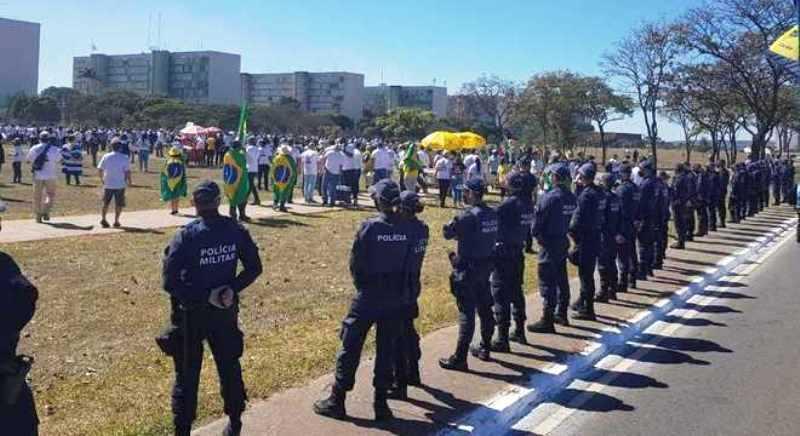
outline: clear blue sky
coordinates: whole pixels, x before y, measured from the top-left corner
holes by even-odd
[[[160,48],[175,51],[206,49],[241,53],[243,72],[261,72],[342,70],[365,73],[367,86],[383,81],[390,84],[426,84],[446,82],[452,95],[463,83],[486,73],[520,81],[544,70],[569,69],[587,74],[600,74],[599,62],[603,53],[637,24],[645,20],[673,17],[702,0],[508,0],[500,2],[469,0],[392,1],[370,0],[296,0],[292,1],[252,0],[161,0],[120,1],[80,0],[0,0],[0,16],[41,23],[40,88],[71,85],[72,56],[89,54],[93,42],[101,54],[139,53],[159,44],[157,22],[161,14]],[[639,116],[611,127],[616,130],[640,133],[645,130]],[[678,139],[681,133],[673,126],[663,126],[664,139]]]

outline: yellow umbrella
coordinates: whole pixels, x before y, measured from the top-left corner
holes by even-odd
[[[441,131],[436,131],[425,137],[421,142],[425,147],[435,150],[439,150],[452,151],[460,149],[462,145],[460,138],[457,134],[451,132]]]
[[[487,143],[486,139],[479,135],[472,132],[462,132],[457,134],[458,137],[461,143],[462,148],[467,149],[475,149],[484,147]]]

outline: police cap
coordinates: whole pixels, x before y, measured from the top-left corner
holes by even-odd
[[[469,180],[464,184],[465,188],[470,191],[474,192],[483,193],[486,187],[484,180],[476,177]]]
[[[596,170],[594,165],[590,163],[585,163],[578,169],[578,173],[582,176],[588,179],[594,179],[596,175]]]
[[[632,173],[632,168],[630,164],[626,163],[621,166],[620,171],[621,174],[631,175]]]
[[[524,178],[522,174],[518,172],[513,172],[507,177],[506,181],[506,185],[508,189],[512,192],[518,192],[524,189],[525,183]]]
[[[219,199],[221,195],[220,187],[214,182],[210,180],[205,180],[198,185],[194,190],[192,194],[194,200],[196,204],[207,205],[211,204]]]
[[[551,165],[547,167],[546,172],[551,174],[555,174],[560,180],[569,180],[571,177],[571,173],[569,168],[566,164],[558,162]]]
[[[395,205],[399,202],[400,196],[400,189],[397,183],[389,179],[383,179],[374,185],[370,190],[372,198],[384,204]]]
[[[653,162],[650,159],[642,161],[639,165],[639,166],[641,170],[652,171],[654,170]]]
[[[412,191],[407,191],[400,192],[399,200],[400,204],[400,208],[410,213],[418,213],[423,210],[423,206],[421,202],[418,194]]]

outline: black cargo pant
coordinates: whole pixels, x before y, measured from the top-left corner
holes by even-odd
[[[603,235],[600,254],[598,260],[598,269],[600,278],[601,292],[605,293],[612,292],[616,292],[618,284],[618,277],[617,260],[619,247],[613,235]]]
[[[719,200],[715,198],[710,200],[707,204],[708,223],[710,231],[717,231],[717,209]]]
[[[708,207],[705,201],[701,202],[698,202],[696,209],[698,229],[697,234],[700,235],[704,235],[708,233],[709,227],[709,220]]]
[[[235,304],[233,308],[225,310],[206,306],[188,311],[175,308],[172,315],[172,322],[181,332],[183,342],[173,357],[175,372],[175,381],[172,394],[172,410],[176,428],[189,428],[196,417],[198,387],[203,358],[203,341],[208,342],[217,368],[224,405],[224,411],[227,415],[237,417],[245,410],[246,394],[239,360],[243,352],[243,335],[238,326],[238,308]]]
[[[634,234],[624,235],[625,239],[625,242],[619,246],[619,259],[618,263],[619,269],[619,289],[625,291],[630,286],[634,286],[636,282],[636,278],[638,263],[636,245],[636,240]]]
[[[760,195],[758,192],[754,192],[749,195],[748,208],[747,216],[755,216],[759,211]]]
[[[420,337],[415,327],[413,318],[402,321],[400,329],[400,334],[395,342],[394,359],[394,379],[397,386],[402,387],[407,386],[411,378],[419,379],[419,361],[421,358]]]
[[[503,254],[495,260],[495,265],[490,277],[491,292],[494,303],[493,307],[494,317],[498,327],[507,333],[512,319],[517,329],[524,329],[526,318],[526,303],[523,289],[524,261],[523,246],[517,247],[506,247]]]
[[[673,203],[672,208],[672,214],[674,218],[677,240],[679,245],[684,245],[687,239],[690,230],[689,229],[687,215],[690,213],[685,205],[677,203]]]
[[[774,204],[775,205],[780,205],[782,202],[782,186],[780,182],[779,181],[775,181],[772,185]]]
[[[487,348],[490,346],[494,328],[494,321],[492,309],[493,302],[490,289],[489,278],[491,266],[489,259],[483,260],[474,260],[455,267],[450,277],[451,291],[455,296],[459,314],[458,321],[459,329],[455,357],[461,360],[465,360],[475,331],[475,318],[476,312],[480,320],[481,345]]]
[[[695,211],[696,207],[693,201],[692,206],[687,206],[686,211],[686,217],[685,222],[687,227],[686,238],[687,240],[692,241],[694,236],[697,232],[697,223],[695,217]]]
[[[727,196],[727,192],[723,192],[718,201],[717,210],[718,210],[720,227],[725,227],[726,225],[728,211],[727,200],[726,201]]]
[[[567,270],[566,258],[542,262],[540,255],[540,260],[537,266],[537,270],[539,282],[539,291],[543,301],[543,311],[547,314],[551,315],[555,313],[558,314],[566,315],[569,306],[570,296],[570,288]],[[541,250],[547,250],[547,247],[541,247]]]
[[[376,325],[376,354],[374,368],[373,386],[378,390],[388,390],[392,385],[393,380],[394,356],[395,345],[401,333],[403,320],[397,319],[391,319],[377,320],[348,316],[343,321],[340,336],[343,345],[337,355],[335,373],[335,383],[337,388],[343,391],[349,391],[353,389],[355,382],[355,375],[359,364],[364,343],[372,326]]]
[[[580,245],[578,260],[578,272],[580,283],[580,298],[583,302],[587,311],[594,314],[593,304],[596,291],[595,278],[595,272],[597,268],[598,258],[600,250],[599,243]]]
[[[663,218],[656,226],[656,232],[655,236],[656,240],[656,249],[654,266],[659,269],[663,267],[663,263],[666,257],[666,252],[669,239],[669,218]]]

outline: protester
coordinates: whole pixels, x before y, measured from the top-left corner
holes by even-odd
[[[252,205],[260,205],[261,203],[258,193],[257,180],[259,168],[259,157],[261,153],[261,148],[256,143],[256,137],[250,137],[245,150],[245,154],[247,165],[247,173],[248,181],[253,199]]]
[[[169,150],[169,151],[162,170],[160,179],[161,181],[161,200],[170,204],[171,215],[177,215],[179,211],[180,198],[188,196],[187,195],[186,166],[181,151],[174,147]]]
[[[434,168],[434,172],[437,180],[439,193],[440,207],[444,208],[447,195],[450,190],[451,178],[452,163],[450,159],[451,155],[449,151],[447,154],[438,158],[435,163]]]
[[[40,143],[31,148],[28,152],[26,160],[32,164],[33,174],[33,208],[36,222],[39,223],[50,220],[50,214],[55,204],[56,190],[56,163],[60,162],[62,158],[61,150],[56,146],[56,138],[45,132],[40,133]]]
[[[314,190],[316,186],[317,180],[319,160],[319,153],[311,145],[307,145],[304,152],[301,154],[301,158],[303,175],[303,193],[305,202],[312,204],[316,203],[314,199]]]
[[[12,183],[18,184],[22,184],[22,162],[24,159],[23,144],[21,138],[15,138],[14,140],[11,160],[12,162]]]
[[[98,164],[99,176],[103,184],[104,189],[102,203],[101,219],[100,223],[103,228],[108,228],[109,224],[106,218],[109,206],[113,199],[115,203],[115,217],[113,225],[116,228],[121,227],[120,218],[122,211],[125,206],[125,191],[127,186],[131,184],[131,179],[130,162],[127,157],[121,153],[121,146],[120,141],[114,139],[111,144],[112,152],[103,156]]]
[[[323,182],[324,186],[323,191],[323,204],[329,207],[333,207],[337,200],[337,188],[341,183],[341,176],[344,165],[347,158],[341,150],[339,144],[328,149],[323,156],[325,172]]]
[[[62,148],[62,171],[65,175],[66,184],[70,185],[71,179],[74,179],[76,186],[81,186],[80,178],[83,173],[83,154],[79,145],[75,143],[75,136],[68,136],[66,144]]]

